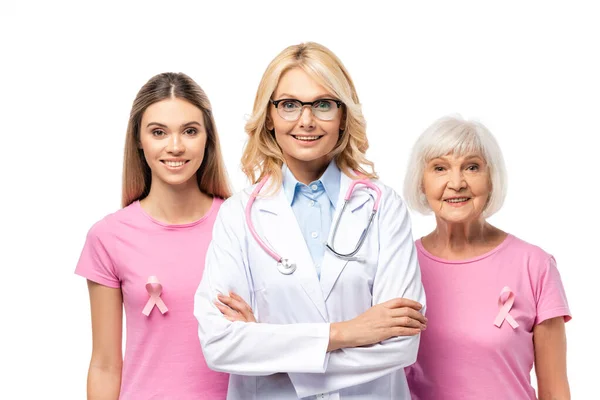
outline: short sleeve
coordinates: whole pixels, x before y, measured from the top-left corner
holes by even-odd
[[[108,245],[110,238],[105,220],[101,220],[94,225],[89,231],[80,257],[76,268],[75,273],[91,281],[113,288],[120,288],[120,280],[116,271],[115,266],[109,254]]]
[[[550,256],[546,261],[542,267],[536,285],[536,301],[537,313],[535,323],[536,325],[548,319],[563,316],[567,323],[571,318],[571,314],[569,309],[565,292],[557,266],[554,257]]]

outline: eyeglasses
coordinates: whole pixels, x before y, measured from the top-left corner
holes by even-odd
[[[305,106],[310,106],[314,116],[320,120],[327,121],[333,120],[337,115],[339,109],[343,103],[339,100],[331,99],[319,99],[312,102],[304,102],[294,99],[289,99],[271,100],[270,101],[275,107],[279,116],[287,121],[297,121],[301,115]]]

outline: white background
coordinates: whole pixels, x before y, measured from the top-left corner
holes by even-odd
[[[409,149],[416,138],[433,120],[450,112],[481,120],[495,134],[503,150],[509,173],[509,193],[504,208],[490,220],[497,226],[545,249],[556,257],[574,317],[568,325],[568,371],[574,399],[589,399],[597,394],[598,366],[598,276],[598,210],[600,206],[598,150],[600,97],[599,14],[590,2],[393,2],[276,1],[272,2],[125,2],[119,4],[4,1],[0,4],[0,118],[3,167],[1,187],[0,298],[1,399],[84,399],[86,374],[91,348],[89,305],[85,281],[73,274],[88,228],[96,221],[119,208],[123,143],[129,109],[137,91],[151,76],[164,71],[185,71],[205,89],[212,102],[229,172],[236,191],[247,185],[238,165],[245,138],[244,121],[251,110],[259,79],[270,60],[286,46],[313,39],[329,47],[342,59],[354,79],[366,116],[371,147],[368,153],[385,183],[401,191]],[[432,230],[433,217],[413,217],[415,238]]]

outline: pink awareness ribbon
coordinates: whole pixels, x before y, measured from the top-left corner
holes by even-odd
[[[162,290],[162,286],[156,276],[150,276],[145,286],[148,293],[150,297],[144,308],[142,313],[148,317],[155,305],[156,305],[162,314],[165,314],[168,310],[168,309],[163,301],[160,297]]]
[[[509,287],[505,286],[502,290],[499,297],[498,301],[498,305],[500,309],[498,314],[494,322],[497,327],[500,327],[505,319],[514,329],[520,327],[516,321],[509,313],[514,303],[515,297],[514,293]]]

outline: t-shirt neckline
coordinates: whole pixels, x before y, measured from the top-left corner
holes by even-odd
[[[501,250],[505,247],[514,239],[513,235],[509,233],[503,241],[499,245],[487,252],[478,256],[466,259],[458,260],[449,260],[438,257],[432,254],[423,247],[421,238],[416,241],[416,246],[419,251],[424,255],[433,260],[440,263],[451,264],[463,264],[475,262],[479,261],[488,257]]]
[[[188,223],[178,224],[172,224],[157,220],[145,211],[138,200],[133,203],[139,212],[152,222],[163,227],[170,228],[183,228],[195,226],[203,222],[216,210],[217,206],[217,198],[213,196],[211,206],[207,212],[200,219]]]

